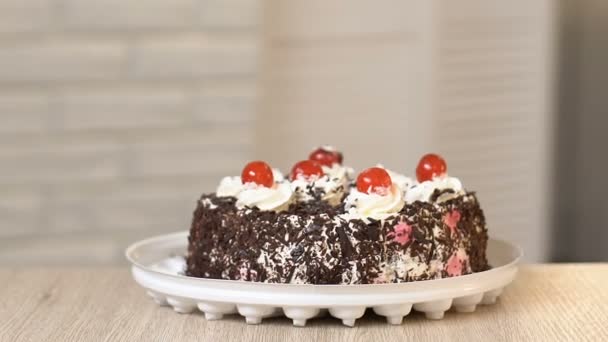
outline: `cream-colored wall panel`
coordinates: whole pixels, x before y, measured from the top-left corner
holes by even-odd
[[[54,19],[53,4],[53,0],[30,0],[26,1],[20,0],[2,0],[0,3],[0,33],[5,34],[43,31],[50,28]]]
[[[355,39],[359,37],[369,37],[371,41],[383,34],[406,33],[411,33],[419,30],[425,19],[421,14],[428,7],[428,3],[423,1],[401,0],[382,0],[378,1],[360,0],[345,0],[333,1],[313,0],[309,1],[287,0],[269,0],[268,5],[272,28],[269,32],[278,40],[290,43],[300,40],[325,40],[332,37],[339,39],[347,37]]]
[[[114,80],[118,78],[126,64],[126,46],[122,41],[101,39],[96,40],[64,38],[41,38],[30,40],[12,40],[0,45],[0,84],[25,83],[34,83],[60,81],[107,80]]]
[[[471,0],[457,3],[445,0],[438,8],[436,92],[433,146],[450,160],[450,167],[471,189],[475,189],[483,202],[486,215],[493,236],[514,241],[524,246],[528,260],[545,260],[548,256],[550,238],[549,215],[551,173],[551,148],[553,120],[549,99],[551,94],[552,43],[551,1],[537,1],[525,11],[520,10],[530,2],[508,2]]]
[[[346,158],[359,169],[381,161],[398,169],[412,168],[427,139],[423,129],[409,129],[413,126],[426,127],[430,124],[424,114],[425,76],[416,66],[424,65],[424,54],[417,44],[408,45],[397,41],[360,44],[305,46],[296,48],[280,47],[273,51],[277,62],[267,73],[267,106],[260,115],[264,122],[280,129],[260,136],[259,153],[264,156],[280,155],[276,159],[280,167],[287,168],[297,159],[302,158],[313,147],[320,143],[330,143],[336,145],[346,153]],[[387,146],[399,147],[398,154]],[[396,65],[407,66],[395,69]]]
[[[526,248],[529,260],[545,260],[550,236],[548,222],[550,145],[552,121],[550,103],[552,21],[551,0],[536,3],[469,0],[458,2],[445,1],[392,3],[360,0],[351,5],[332,2],[281,2],[272,8],[266,43],[268,48],[265,72],[264,104],[260,116],[258,153],[286,167],[318,143],[333,143],[345,152],[347,162],[359,168],[380,161],[397,170],[412,175],[418,158],[427,151],[436,151],[447,157],[450,173],[461,178],[469,189],[476,190],[484,204],[492,235],[514,241]]]
[[[197,0],[174,0],[170,1],[158,0],[135,1],[123,0],[62,0],[65,24],[69,29],[88,30],[113,30],[117,31],[134,30],[183,29],[192,27],[197,21],[197,11],[198,7]]]

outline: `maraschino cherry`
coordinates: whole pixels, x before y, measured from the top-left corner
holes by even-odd
[[[324,166],[331,167],[334,163],[342,164],[343,158],[342,153],[327,147],[320,147],[315,150],[309,155],[309,160],[315,161]]]
[[[245,166],[242,172],[241,176],[241,180],[243,184],[250,183],[254,183],[265,187],[270,188],[274,185],[274,178],[272,170],[270,166],[266,163],[262,161],[252,161]]]
[[[365,193],[373,193],[384,196],[388,194],[392,185],[392,181],[390,176],[386,170],[382,168],[378,167],[372,167],[363,171],[358,175],[356,185],[357,183],[357,191]]]
[[[416,169],[417,181],[422,182],[432,180],[437,177],[442,177],[446,175],[447,171],[447,165],[444,159],[440,155],[430,153],[423,156],[420,160]]]
[[[294,165],[291,171],[290,178],[291,180],[295,180],[299,177],[301,177],[308,181],[319,178],[323,175],[323,171],[320,164],[313,160],[302,160]]]

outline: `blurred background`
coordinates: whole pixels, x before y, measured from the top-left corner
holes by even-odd
[[[601,0],[466,0],[462,1],[364,0],[144,0],[0,0],[0,265],[91,265],[124,264],[123,250],[129,243],[147,236],[188,229],[195,202],[202,192],[213,192],[222,176],[239,174],[244,162],[262,158],[285,171],[320,143],[334,144],[344,152],[346,163],[358,169],[380,162],[393,169],[412,176],[420,155],[432,150],[447,158],[450,173],[460,178],[468,189],[476,190],[486,213],[491,235],[521,244],[529,261],[608,261],[608,221],[607,182],[608,76],[608,2]]]

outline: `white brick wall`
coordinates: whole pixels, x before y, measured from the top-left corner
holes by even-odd
[[[82,30],[107,30],[116,31],[135,30],[190,29],[195,26],[198,22],[196,13],[199,5],[197,0],[147,0],[143,1],[123,0],[63,0],[62,5],[64,9],[63,18],[65,27],[69,29]]]
[[[196,198],[201,192],[213,189],[222,175],[236,172],[251,155],[254,136],[251,125],[257,98],[256,82],[260,39],[258,33],[261,7],[258,0],[146,0],[0,0],[0,264],[72,263],[79,264],[118,263],[123,261],[122,252],[128,242],[153,234],[187,229]]]
[[[37,37],[30,39],[21,39],[17,41],[8,41],[0,46],[0,83],[5,84],[24,83],[37,84],[50,82],[73,81],[117,80],[124,71],[126,66],[126,45],[117,39],[107,39],[93,40],[81,38],[53,38]]]
[[[260,6],[260,0],[208,0],[201,3],[201,20],[202,24],[205,28],[216,29],[243,30],[254,30],[260,26],[262,17],[262,13],[258,10]]]
[[[0,3],[0,34],[20,32],[40,32],[48,29],[52,24],[54,15],[53,0],[2,0]]]
[[[155,38],[144,38],[134,43],[131,50],[131,69],[133,77],[137,78],[148,79],[178,78],[189,79],[207,76],[241,76],[255,73],[257,61],[257,42],[254,35],[234,35],[196,34],[187,33]]]
[[[63,110],[63,126],[65,130],[90,130],[123,129],[161,128],[183,126],[187,123],[188,114],[190,110],[189,95],[185,89],[150,89],[139,87],[124,87],[119,85],[103,89],[74,89],[61,93],[59,100]]]
[[[47,121],[51,104],[51,99],[47,94],[39,92],[23,92],[5,91],[0,93],[0,110],[2,121],[0,125],[0,134],[7,134],[34,133],[42,133],[48,128]]]

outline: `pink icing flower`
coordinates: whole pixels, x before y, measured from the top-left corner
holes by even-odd
[[[452,233],[456,233],[457,223],[460,221],[461,217],[461,213],[457,210],[453,210],[450,212],[445,214],[443,218],[443,222],[449,227]]]
[[[241,266],[239,270],[240,275],[240,279],[243,280],[247,280],[247,278],[249,271],[247,267],[243,266]]]
[[[393,232],[387,233],[387,237],[400,244],[403,245],[407,244],[411,239],[412,227],[405,222],[401,221],[394,227]]]
[[[456,252],[450,257],[450,258],[447,263],[447,267],[446,270],[449,276],[458,276],[462,275],[462,267],[463,269],[462,261],[458,256]]]

